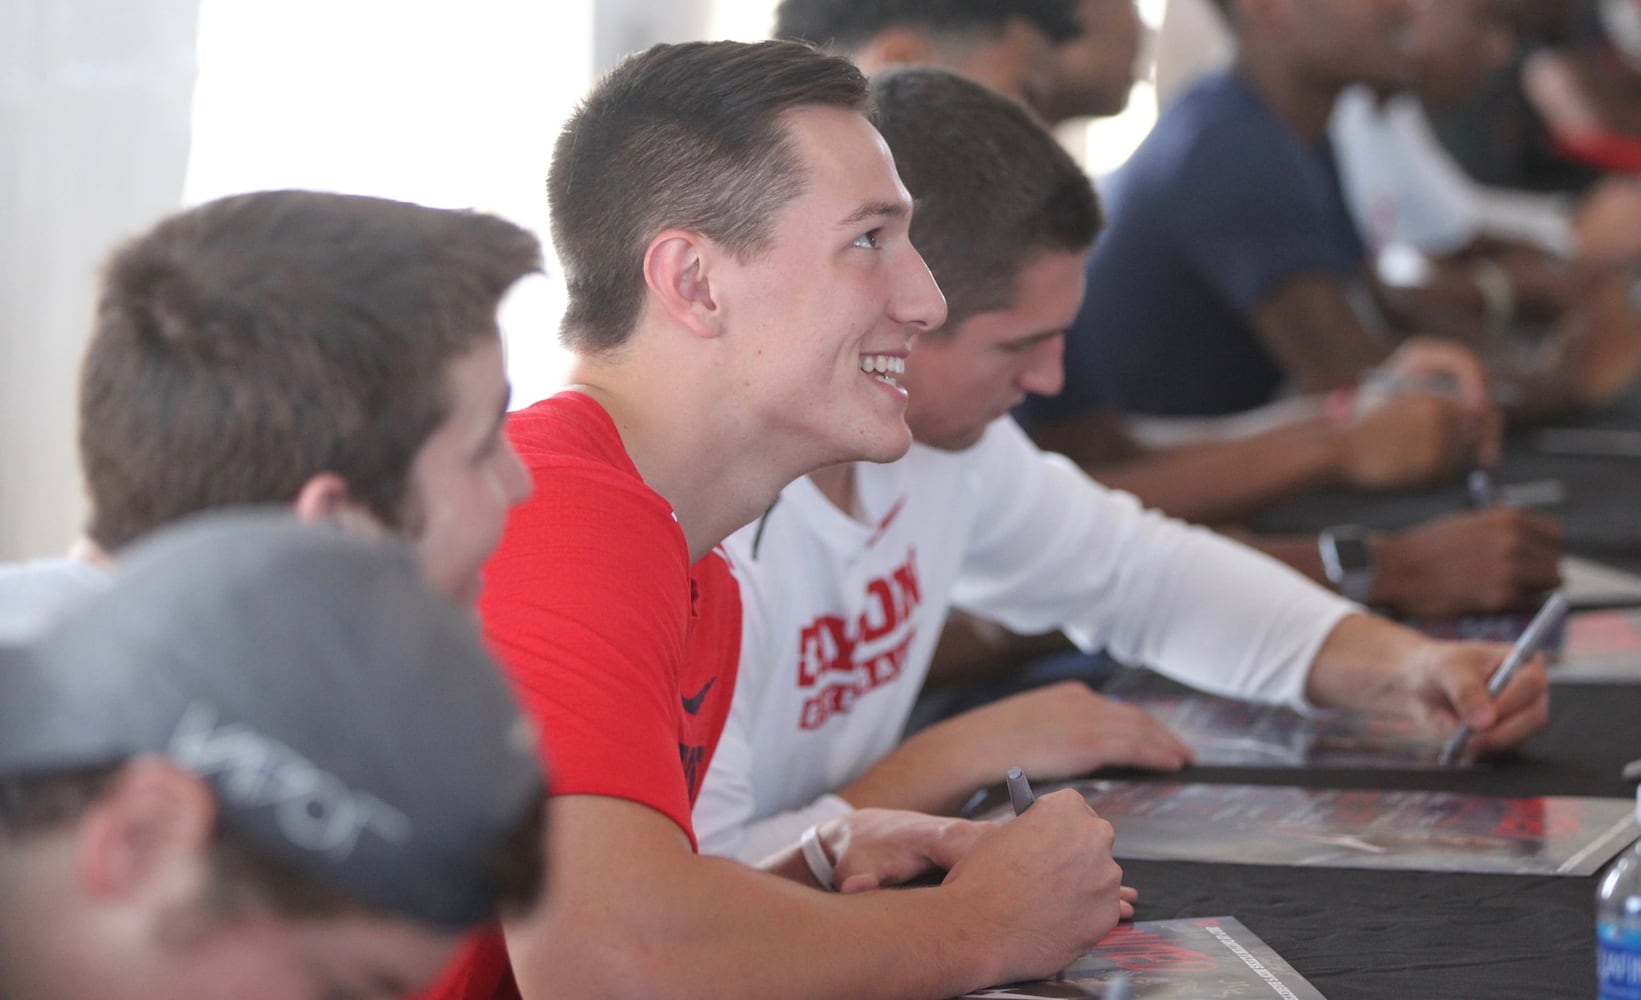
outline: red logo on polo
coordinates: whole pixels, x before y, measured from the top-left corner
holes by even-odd
[[[851,619],[836,615],[822,615],[801,630],[798,660],[798,683],[801,688],[817,690],[804,704],[800,724],[803,729],[817,729],[835,714],[847,713],[858,698],[900,676],[916,629],[911,625],[913,611],[922,603],[914,549],[904,564],[884,576],[869,582],[860,612]]]

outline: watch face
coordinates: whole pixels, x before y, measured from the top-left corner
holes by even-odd
[[[1345,573],[1367,569],[1372,565],[1366,538],[1347,535],[1333,535],[1334,548],[1340,569]]]

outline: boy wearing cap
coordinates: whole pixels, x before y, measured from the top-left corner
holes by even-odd
[[[158,534],[132,551],[107,589],[76,605],[49,634],[29,645],[0,647],[0,943],[0,996],[45,1000],[98,996],[161,1000],[183,997],[395,997],[427,981],[452,952],[461,933],[496,911],[530,905],[540,890],[543,783],[530,736],[468,617],[426,587],[409,550],[265,514],[211,515]]]
[[[79,393],[80,452],[93,510],[82,555],[96,563],[150,531],[195,511],[248,503],[289,503],[302,518],[340,521],[370,533],[389,532],[413,540],[430,582],[454,599],[471,604],[479,590],[481,566],[499,538],[507,510],[530,486],[501,428],[508,395],[496,311],[501,298],[519,279],[540,269],[540,245],[526,230],[491,215],[433,209],[379,198],[278,190],[228,197],[170,217],[117,251],[106,266]],[[0,636],[29,631],[96,580],[72,567],[46,563],[0,571]]]
[[[792,43],[661,45],[624,63],[596,88],[560,135],[549,182],[555,238],[571,295],[561,335],[579,356],[572,389],[512,416],[508,431],[534,477],[534,499],[514,511],[480,603],[488,632],[525,705],[541,723],[554,772],[554,905],[506,930],[510,961],[524,996],[767,996],[775,982],[783,995],[937,997],[1057,970],[1113,927],[1124,905],[1108,827],[1075,795],[1045,795],[1023,818],[1001,829],[899,813],[864,812],[821,830],[805,857],[796,843],[767,864],[775,874],[696,854],[689,810],[729,706],[739,637],[738,599],[729,568],[714,549],[727,533],[756,517],[792,478],[836,461],[895,459],[908,447],[904,394],[894,382],[912,334],[940,324],[944,302],[906,234],[912,205],[869,118],[866,82],[852,65]],[[467,984],[440,997],[512,996],[499,950],[491,976],[475,961]],[[952,869],[940,886],[873,892],[932,867]]]
[[[1255,698],[1481,723],[1490,750],[1519,743],[1545,723],[1548,689],[1541,660],[1492,701],[1485,682],[1503,656],[1500,645],[1434,642],[1361,610],[1243,546],[1141,509],[1132,497],[1103,490],[1064,460],[1038,451],[1007,415],[1025,391],[1058,388],[1064,335],[1082,296],[1082,257],[1101,223],[1093,190],[1074,162],[1025,109],[955,74],[911,69],[876,80],[880,126],[918,208],[910,233],[948,293],[948,322],[917,337],[906,363],[907,419],[916,443],[898,463],[835,465],[792,484],[768,513],[725,543],[743,587],[745,638],[734,707],[695,814],[705,849],[750,860],[860,806],[952,810],[1015,763],[1040,777],[1072,777],[1112,763],[1174,770],[1189,761],[1189,750],[1148,715],[1069,684],[1007,699],[923,731],[897,747],[947,614],[954,605],[1028,633],[1063,628],[1087,648],[1109,647],[1124,660],[1161,668],[1198,686]]]

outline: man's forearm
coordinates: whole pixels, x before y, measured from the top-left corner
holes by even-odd
[[[1347,616],[1339,621],[1318,652],[1306,677],[1305,696],[1312,704],[1368,711],[1383,711],[1402,706],[1407,700],[1406,691],[1407,680],[1400,666],[1415,653],[1423,639],[1416,632],[1378,616],[1361,613]]]
[[[1243,520],[1282,499],[1338,481],[1343,452],[1338,432],[1324,416],[1314,416],[1246,437],[1151,451],[1142,458],[1124,464],[1087,467],[1088,474],[1106,486],[1130,492],[1147,505],[1184,520],[1207,523]]]
[[[684,832],[665,816],[631,801],[586,795],[555,798],[548,836],[553,852],[549,901],[535,916],[506,926],[511,961],[524,996],[533,1000],[558,997],[830,997],[943,998],[996,983],[1044,977],[1067,965],[1114,927],[1123,912],[1121,869],[1110,857],[1114,831],[1072,790],[1045,793],[1029,812],[1002,827],[892,812],[857,813],[831,824],[839,886],[862,891],[823,892],[727,860],[693,854]],[[874,892],[871,885],[902,883],[932,866],[948,870],[940,886]]]
[[[1002,977],[1001,966],[988,965],[989,942],[977,940],[980,928],[964,927],[944,898],[951,893],[941,887],[876,892],[849,896],[826,893],[721,859],[694,856],[687,868],[645,885],[554,886],[555,899],[541,919],[509,928],[509,946],[523,996],[530,1000],[594,996],[610,998],[814,996],[950,997],[989,984]]]
[[[837,793],[857,809],[870,807],[908,809],[939,814],[953,814],[975,790],[999,779],[999,773],[981,773],[974,763],[979,750],[962,738],[961,729],[948,720],[923,730],[908,739]]]
[[[967,892],[952,886],[842,896],[781,879],[732,861],[692,854],[681,832],[661,816],[631,802],[574,795],[556,800],[548,838],[554,854],[549,903],[533,917],[507,926],[509,951],[524,997],[683,997],[850,996],[949,997],[996,981],[1008,971],[998,941],[984,940],[987,930]]]

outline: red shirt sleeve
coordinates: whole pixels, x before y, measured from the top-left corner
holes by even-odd
[[[552,794],[593,794],[622,798],[650,807],[672,819],[695,843],[689,813],[729,710],[739,652],[740,608],[738,588],[724,560],[711,554],[691,569],[685,540],[668,503],[644,484],[622,449],[619,436],[595,402],[567,393],[511,417],[508,429],[534,479],[533,497],[513,510],[502,542],[487,568],[480,609],[493,650],[505,666],[522,706],[540,727],[543,756]],[[474,935],[424,1000],[502,1000],[518,996],[499,931],[491,926]]]
[[[688,555],[683,536],[664,501],[625,471],[591,462],[572,461],[534,469],[535,494],[513,512],[503,542],[487,569],[481,609],[492,647],[507,669],[522,705],[540,727],[552,794],[595,794],[627,799],[655,809],[690,831],[690,802],[679,759],[679,666],[685,659],[691,600]]]

